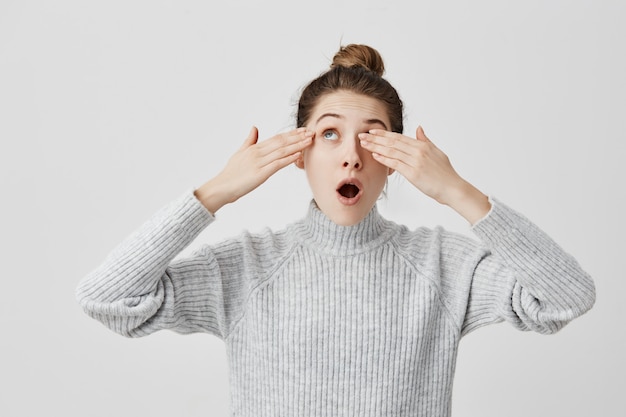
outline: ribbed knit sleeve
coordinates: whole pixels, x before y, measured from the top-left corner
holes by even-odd
[[[464,334],[489,323],[505,320],[522,330],[530,330],[546,334],[553,333],[561,329],[565,324],[589,310],[595,302],[595,288],[592,280],[573,257],[566,252],[532,222],[492,197],[492,209],[486,217],[473,226],[473,230],[487,250],[476,266],[473,274],[462,331]]]
[[[120,334],[133,337],[146,335],[160,329],[168,328],[183,333],[198,331],[206,331],[219,334],[224,326],[223,309],[224,296],[218,263],[205,253],[198,253],[189,258],[171,263],[173,259],[196,238],[199,233],[215,219],[190,192],[162,209],[117,247],[107,258],[102,265],[83,279],[77,289],[77,299],[86,313]]]

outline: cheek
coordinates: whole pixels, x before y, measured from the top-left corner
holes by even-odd
[[[387,174],[389,169],[388,167],[375,160],[370,152],[366,152],[366,156],[365,157],[367,161],[366,163],[373,167],[373,171],[377,173],[382,173]]]
[[[373,172],[373,175],[377,184],[383,186],[386,184],[390,174],[392,171],[386,166],[381,164],[376,161],[373,161],[373,164],[375,164],[376,168]]]
[[[313,146],[305,150],[303,157],[304,167],[306,174],[310,181],[315,182],[318,177],[320,172],[324,172],[325,170],[323,164],[323,158],[320,158],[319,152]]]
[[[307,166],[311,167],[315,167],[324,166],[330,163],[330,159],[328,154],[323,148],[323,146],[320,146],[314,142],[313,145],[308,148],[304,151],[303,159],[305,163],[305,169]]]

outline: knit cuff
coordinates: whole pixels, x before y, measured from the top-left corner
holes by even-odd
[[[148,225],[149,235],[155,236],[161,236],[160,240],[169,236],[179,241],[185,241],[184,244],[191,241],[215,219],[213,214],[209,212],[195,196],[192,190],[187,190],[184,194],[161,209],[149,220],[150,226]],[[183,231],[183,235],[179,234]]]
[[[519,236],[524,229],[533,228],[537,227],[525,217],[507,206],[494,197],[489,195],[489,200],[491,207],[489,211],[486,215],[471,226],[471,230],[484,242],[500,243],[504,240],[513,236]]]

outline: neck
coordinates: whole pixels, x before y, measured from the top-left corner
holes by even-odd
[[[308,246],[314,247],[319,251],[335,254],[339,256],[366,251],[378,246],[388,240],[393,234],[397,226],[393,223],[386,220],[379,213],[375,205],[364,219],[355,225],[346,226],[338,225],[328,218],[317,206],[313,200],[310,205],[306,218],[296,224],[298,234]]]

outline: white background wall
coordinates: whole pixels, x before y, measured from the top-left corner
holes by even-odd
[[[0,179],[1,183],[0,416],[227,416],[228,388],[225,349],[220,339],[205,335],[181,336],[168,331],[133,341],[117,336],[83,314],[73,296],[78,280],[98,265],[114,246],[164,204],[215,175],[255,123],[264,138],[290,128],[300,87],[325,69],[340,43],[367,43],[381,51],[388,69],[387,78],[397,87],[406,105],[406,133],[422,124],[430,138],[449,155],[456,169],[475,185],[525,213],[564,246],[595,278],[599,297],[593,310],[554,336],[538,336],[498,325],[473,333],[462,341],[454,390],[454,416],[608,416],[623,413],[626,337],[624,322],[625,221],[626,63],[626,3],[619,1],[459,1],[321,0],[313,2],[236,0],[228,2],[196,1],[0,1]],[[204,232],[191,248],[237,234],[243,229],[279,228],[304,215],[310,195],[303,173],[289,166],[249,196],[219,212],[219,221]],[[411,226],[442,224],[452,230],[469,234],[464,219],[428,200],[396,176],[380,209],[386,217]]]

